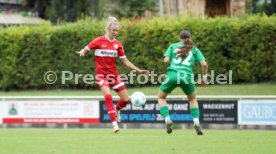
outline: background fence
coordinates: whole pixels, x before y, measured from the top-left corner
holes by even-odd
[[[33,127],[37,126],[46,127],[49,125],[55,127],[60,127],[62,124],[65,128],[69,125],[74,127],[78,126],[83,127],[83,125],[90,127],[108,127],[110,123],[103,100],[103,96],[0,96],[0,123],[5,127],[11,127],[24,125],[28,127]],[[231,126],[228,128],[251,125],[251,128],[257,126],[266,126],[263,128],[275,128],[276,122],[276,95],[201,95],[196,97],[199,101],[200,115],[200,120],[204,127],[208,127],[212,125],[220,125],[216,128],[222,128],[226,125]],[[120,112],[124,127],[139,127],[137,128],[150,127],[154,128],[162,127],[163,119],[159,112],[159,108],[156,96],[147,96],[147,103],[141,108],[130,105]],[[168,99],[171,117],[174,123],[181,125],[191,125],[192,121],[192,118],[190,114],[188,102],[185,96],[171,95]],[[118,100],[118,96],[114,96],[114,100]]]

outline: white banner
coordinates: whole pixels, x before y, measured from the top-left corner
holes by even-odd
[[[73,100],[51,100],[47,101],[41,100],[31,100],[25,101],[20,100],[16,101],[2,101],[0,104],[0,122],[5,123],[77,123],[99,123],[99,101],[95,101]]]
[[[238,101],[238,124],[243,125],[276,125],[276,100],[240,100],[242,101]]]

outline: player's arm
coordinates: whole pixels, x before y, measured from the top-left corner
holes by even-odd
[[[169,57],[165,57],[164,59],[164,63],[167,65],[171,64],[170,63],[170,58]]]
[[[202,53],[198,48],[194,49],[196,50],[196,57],[197,61],[199,61],[201,65],[202,69],[202,82],[201,80],[202,85],[206,86],[208,83],[207,73],[208,71],[208,65],[205,59],[205,58]]]
[[[98,47],[99,41],[100,40],[99,37],[93,40],[86,46],[80,51],[77,51],[77,52],[80,56],[84,56],[86,53],[92,49],[94,49]]]
[[[206,61],[204,60],[200,62],[200,63],[202,67],[202,85],[204,85],[204,86],[208,84],[207,74],[208,70],[208,65]]]
[[[77,52],[80,56],[84,56],[86,53],[87,52],[91,50],[87,47],[83,48],[81,51],[77,51]]]
[[[149,71],[147,70],[141,70],[141,69],[137,67],[127,59],[126,55],[125,55],[123,47],[121,43],[120,42],[118,49],[118,54],[120,59],[124,65],[128,68],[132,70],[134,70],[141,74],[149,75]]]
[[[166,51],[164,55],[164,63],[167,65],[171,64],[170,63],[171,58],[170,58],[173,51],[172,52],[173,49],[171,45]]]
[[[137,67],[126,58],[122,58],[120,59],[124,65],[128,68],[132,70],[134,70],[141,74],[149,75],[149,71],[147,70],[141,70],[141,69]]]

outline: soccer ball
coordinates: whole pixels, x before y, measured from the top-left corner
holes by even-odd
[[[131,95],[131,102],[134,106],[139,107],[140,107],[145,104],[146,100],[146,97],[144,93],[139,91],[135,92]]]

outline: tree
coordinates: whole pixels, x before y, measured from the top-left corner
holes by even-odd
[[[109,1],[113,4],[110,4],[111,9],[111,13],[113,13],[120,18],[123,17],[128,17],[126,18],[135,17],[142,17],[146,11],[149,11],[155,13],[157,10],[157,2],[158,4],[159,0],[111,0]]]
[[[253,0],[252,5],[252,12],[255,13],[257,12],[257,2],[260,0]]]
[[[271,0],[271,3],[267,3],[269,2],[266,0],[264,4],[263,5],[263,10],[267,15],[271,15],[276,13],[276,0]]]
[[[129,18],[132,17],[139,17],[143,16],[146,11],[155,12],[157,11],[157,4],[160,0],[22,0],[24,4],[24,7],[33,8],[37,9],[38,13],[41,18],[48,19],[55,23],[55,22],[59,21],[66,22],[70,22],[75,21],[84,16],[88,16],[97,18],[101,18],[110,14],[111,14],[120,18],[123,17]]]
[[[24,3],[25,7],[33,7],[38,10],[39,16],[39,17],[51,20],[53,22],[57,22],[58,20],[66,22],[69,21],[75,21],[82,17],[83,16],[88,16],[100,18],[104,15],[103,13],[104,1],[100,0],[25,0]]]
[[[262,1],[258,0],[247,0],[246,2],[247,8],[247,12],[250,13],[265,13],[265,14],[270,16],[271,15],[275,14],[276,12],[276,0],[269,0],[271,1],[266,0]]]

